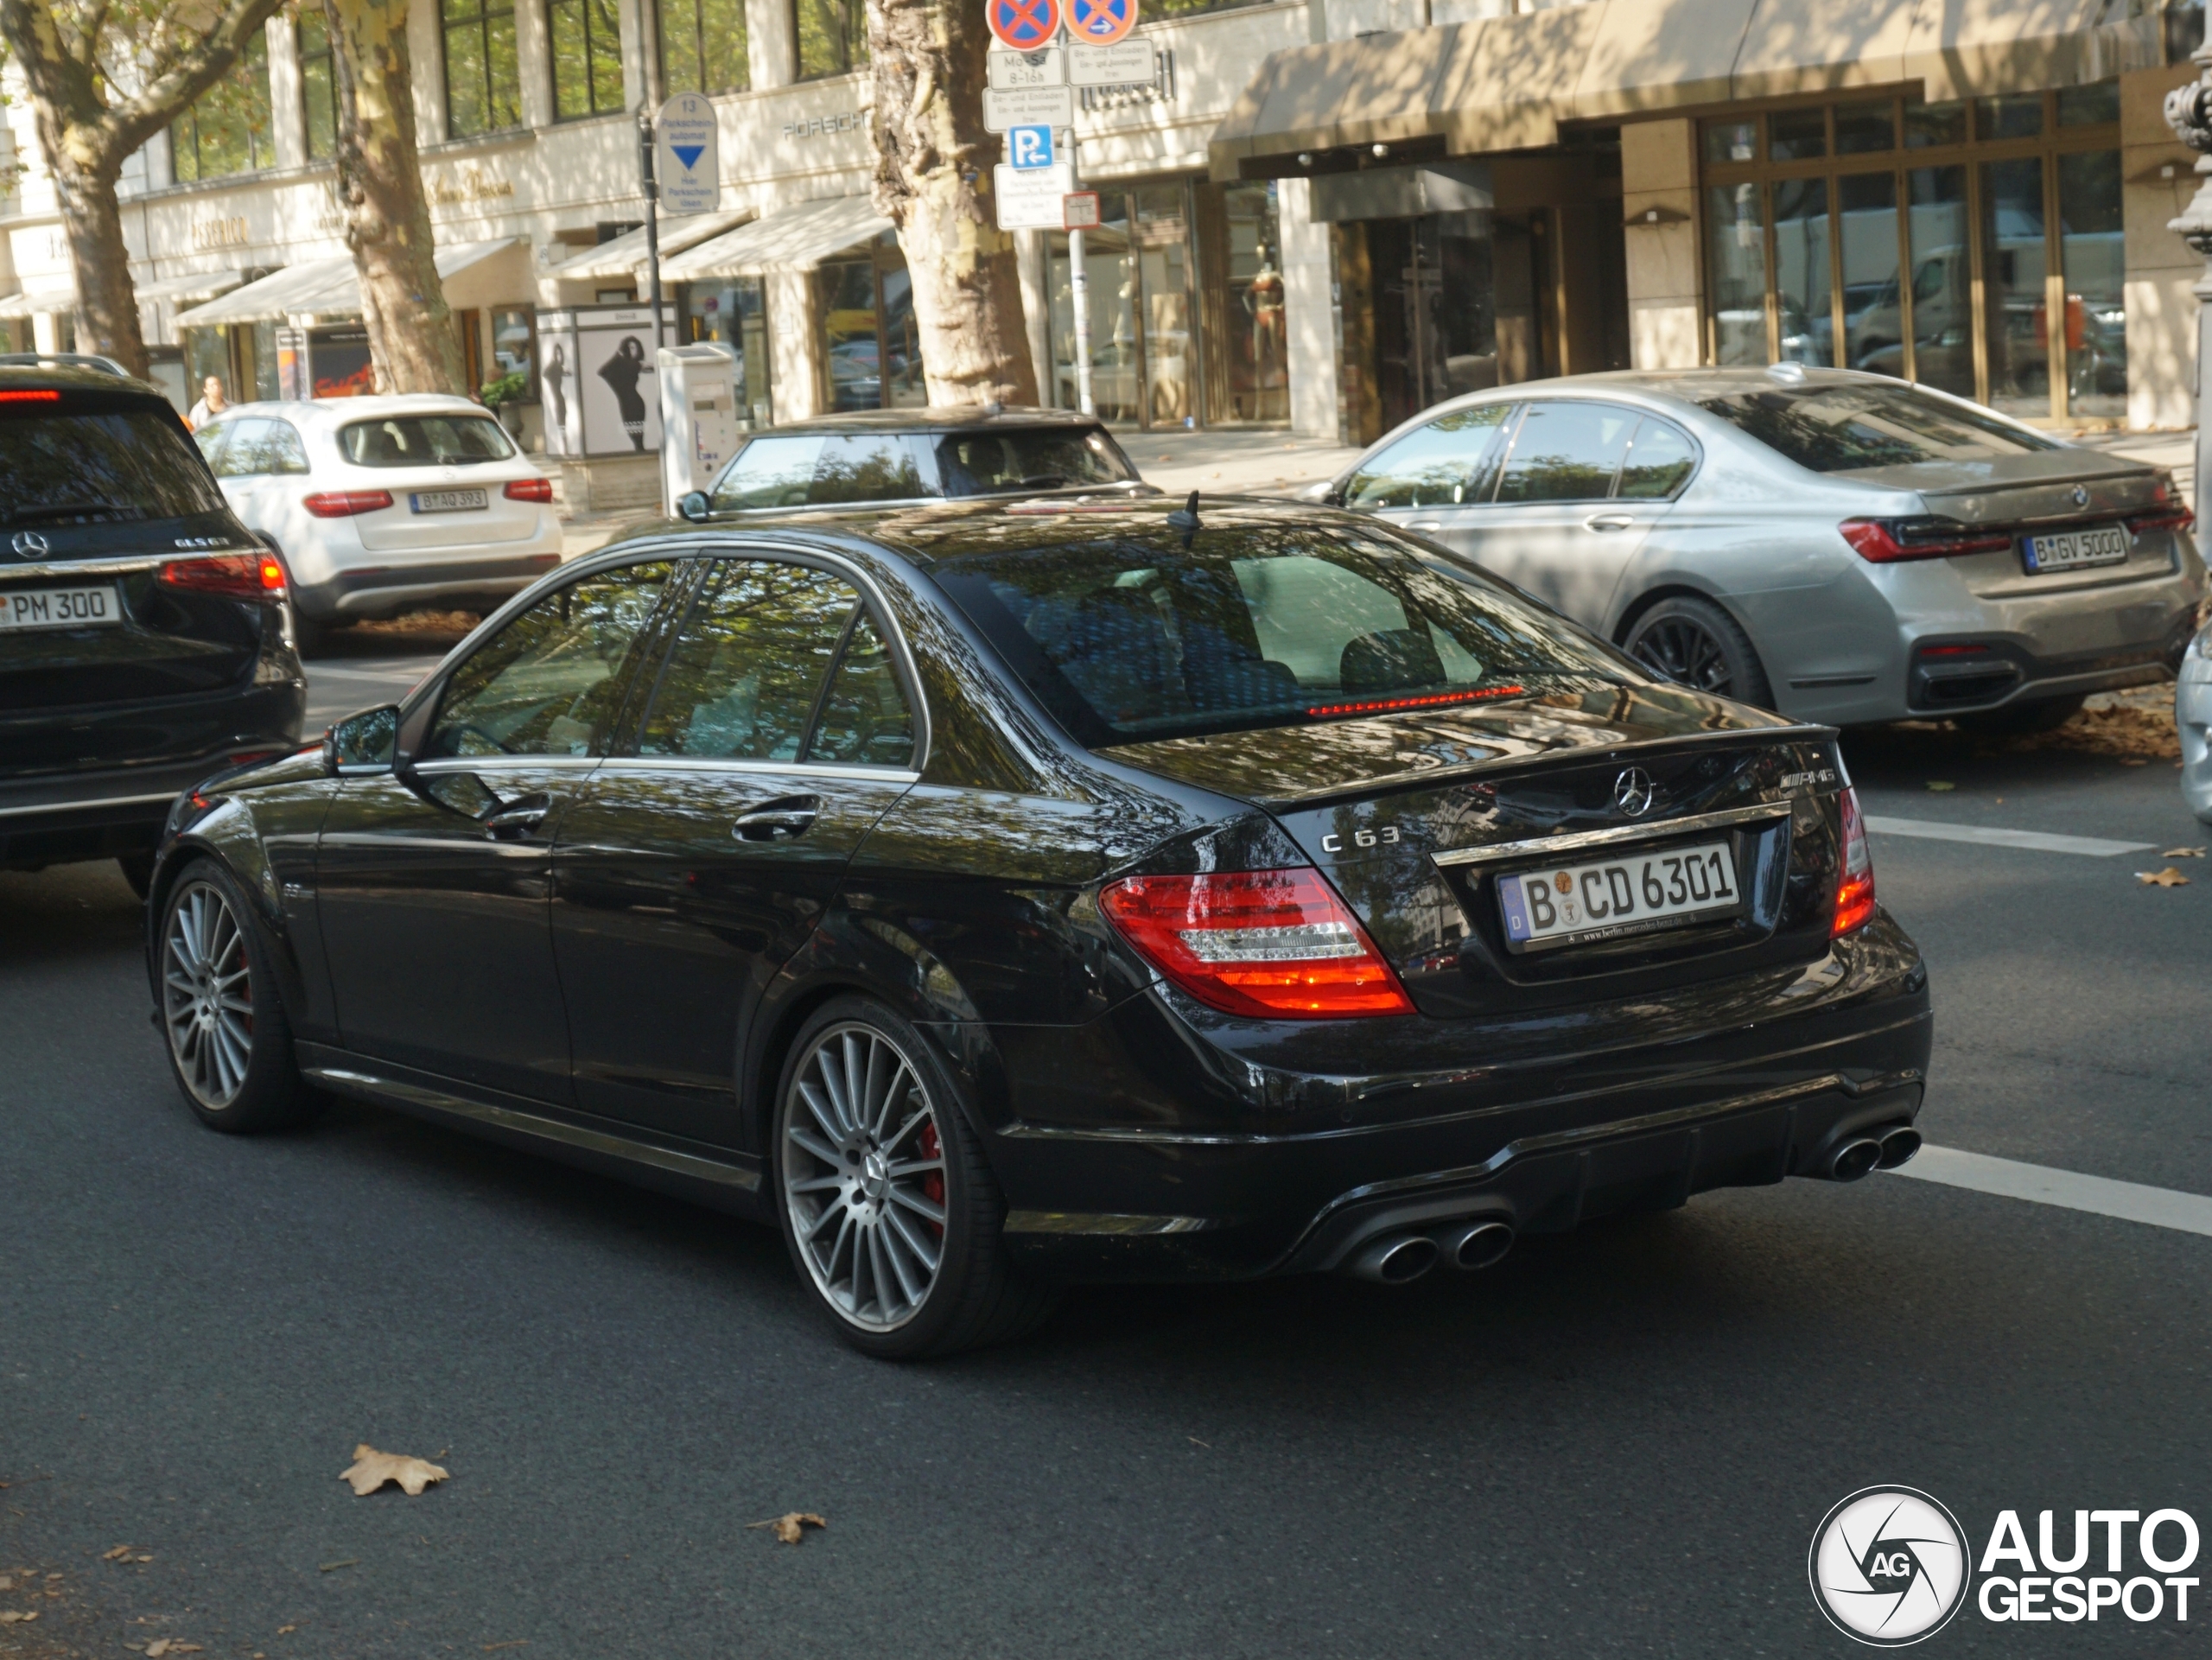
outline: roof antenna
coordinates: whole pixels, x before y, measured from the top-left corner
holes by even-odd
[[[1191,492],[1184,506],[1167,516],[1166,524],[1182,532],[1184,548],[1187,550],[1191,546],[1196,532],[1201,528],[1198,512],[1199,492],[1195,489]]]

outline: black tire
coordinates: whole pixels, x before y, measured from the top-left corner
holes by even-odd
[[[1999,737],[2028,735],[2052,731],[2068,722],[2084,707],[2086,694],[2010,704],[1999,709],[1957,716],[1955,722],[1961,730],[1978,735]]]
[[[124,879],[143,904],[149,892],[155,861],[154,854],[150,851],[118,855],[117,862]]]
[[[319,1101],[298,1072],[286,1010],[253,926],[248,897],[219,862],[201,857],[181,871],[165,900],[159,936],[161,985],[157,1011],[173,1074],[188,1104],[203,1124],[225,1133],[250,1134],[289,1128],[311,1116]],[[241,971],[245,994],[241,1009],[236,996]]]
[[[863,1353],[889,1360],[933,1358],[1010,1340],[1033,1329],[1052,1311],[1058,1288],[1018,1275],[1001,1243],[1005,1202],[944,1069],[912,1026],[880,1002],[842,995],[815,1012],[793,1040],[779,1078],[770,1158],[779,1224],[802,1286],[842,1338]],[[841,1082],[849,1071],[861,1078],[857,1111],[848,1105]]]
[[[1623,642],[1624,650],[1662,678],[1701,691],[1764,708],[1773,708],[1774,701],[1770,682],[1751,639],[1732,615],[1713,601],[1692,596],[1676,596],[1660,601],[1639,616]]]

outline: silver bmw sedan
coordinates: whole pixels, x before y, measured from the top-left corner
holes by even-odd
[[[1425,411],[1369,448],[1355,467],[1316,495],[1398,522],[1525,588],[1677,683],[1835,725],[1941,716],[1987,730],[2039,730],[2066,720],[2088,693],[2171,678],[2209,588],[2187,508],[2161,469],[2063,442],[1976,404],[1886,377],[1782,364],[1770,368],[1616,372],[1529,383],[1459,398]]]

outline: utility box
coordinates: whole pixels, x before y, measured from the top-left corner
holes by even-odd
[[[739,424],[735,354],[718,342],[661,347],[657,354],[660,381],[664,508],[672,515],[678,500],[688,493],[708,490],[745,436]]]

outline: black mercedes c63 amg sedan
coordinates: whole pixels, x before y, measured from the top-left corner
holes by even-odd
[[[879,1356],[939,1353],[1022,1330],[1067,1281],[1345,1270],[1386,1282],[1494,1262],[1517,1235],[1793,1174],[1847,1179],[1912,1155],[1931,1030],[1925,973],[1915,946],[1877,905],[1867,846],[1834,735],[1670,685],[1539,605],[1387,525],[1287,504],[1128,505],[1049,499],[758,525],[654,526],[549,576],[487,620],[402,703],[349,717],[324,746],[204,787],[175,804],[148,910],[150,983],[181,1087],[209,1126],[248,1131],[291,1121],[328,1091],[594,1167],[779,1226],[804,1282],[848,1339]]]

